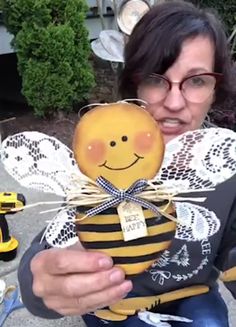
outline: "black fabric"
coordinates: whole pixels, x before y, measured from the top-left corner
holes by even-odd
[[[217,266],[219,270],[224,271],[236,266],[236,199],[233,203],[228,221],[223,238],[222,239],[222,247],[219,252],[216,262],[216,266]],[[233,282],[226,282],[224,283],[235,299],[236,299],[236,281],[231,281]]]

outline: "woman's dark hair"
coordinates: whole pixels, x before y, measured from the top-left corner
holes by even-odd
[[[145,77],[151,73],[164,74],[174,63],[180,54],[182,46],[184,41],[200,35],[209,37],[215,47],[215,63],[214,72],[223,73],[223,78],[216,93],[216,100],[222,101],[232,90],[234,84],[231,80],[232,72],[232,66],[227,38],[222,24],[217,14],[205,9],[199,9],[192,4],[182,1],[167,1],[152,7],[137,24],[134,29],[125,48],[125,65],[120,77],[120,93],[123,98],[133,97],[137,97],[137,82],[136,77],[139,76]],[[196,49],[196,51],[201,51],[201,49]]]

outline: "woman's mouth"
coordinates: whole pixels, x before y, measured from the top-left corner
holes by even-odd
[[[184,128],[184,122],[178,119],[171,118],[167,118],[159,121],[158,120],[161,131],[165,134],[180,134]]]

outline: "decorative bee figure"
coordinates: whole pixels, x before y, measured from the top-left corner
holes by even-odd
[[[1,159],[8,173],[24,186],[47,192],[54,193],[63,197],[65,205],[60,208],[56,216],[46,228],[44,236],[49,244],[54,247],[65,247],[80,241],[86,249],[102,251],[112,256],[114,263],[123,268],[127,276],[135,283],[136,277],[148,271],[154,280],[158,278],[159,284],[163,285],[166,279],[170,278],[170,273],[154,269],[157,262],[160,268],[161,260],[172,243],[173,239],[184,242],[181,254],[187,251],[186,244],[206,240],[218,232],[221,224],[215,213],[201,205],[206,197],[198,197],[198,192],[214,192],[214,188],[234,175],[236,171],[236,137],[234,132],[219,128],[202,129],[188,132],[171,141],[165,146],[158,125],[143,107],[122,101],[115,103],[97,106],[82,117],[75,130],[72,151],[55,138],[36,132],[25,132],[8,137],[2,144]],[[163,294],[137,294],[123,300],[107,309],[102,309],[95,312],[98,317],[109,320],[125,320],[128,316],[150,308],[158,303],[164,303],[181,297],[179,292],[167,292]],[[190,295],[209,291],[207,287],[200,285],[194,289],[187,287],[181,294]],[[186,254],[181,266],[188,266]]]

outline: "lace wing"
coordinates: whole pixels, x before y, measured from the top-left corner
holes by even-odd
[[[59,211],[56,216],[48,225],[44,234],[43,239],[45,236],[45,238],[47,242],[50,246],[55,247],[62,248],[70,246],[74,244],[79,240],[76,231],[75,216],[76,218],[76,209],[74,208],[66,208]]]
[[[187,132],[169,142],[166,147],[165,155],[161,169],[154,179],[161,182],[164,186],[176,189],[178,193],[187,189],[194,189],[211,188],[233,176],[236,172],[236,133],[230,130],[222,128],[211,128]]]
[[[199,241],[205,239],[207,239],[218,231],[220,227],[220,221],[217,217],[214,212],[207,209],[201,206],[185,202],[176,202],[175,204],[178,221],[176,231],[175,237],[182,240],[191,241]]]
[[[23,186],[33,188],[41,191],[54,193],[63,197],[66,193],[71,175],[74,174],[78,175],[80,173],[73,155],[73,152],[56,138],[37,132],[24,132],[7,137],[2,143],[1,150],[1,159],[5,168],[9,174]]]

